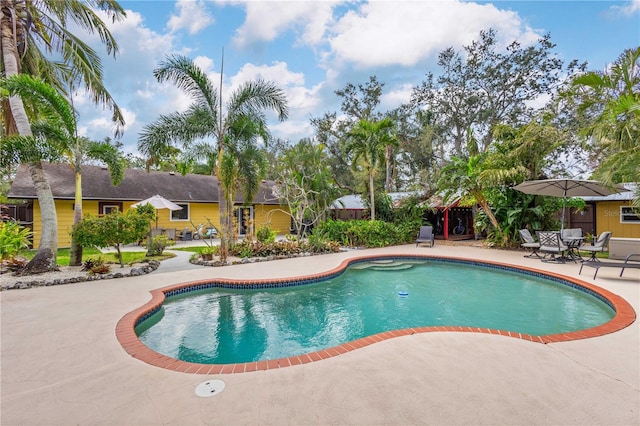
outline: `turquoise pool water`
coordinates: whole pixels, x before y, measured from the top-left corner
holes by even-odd
[[[381,260],[353,264],[343,274],[325,281],[300,286],[255,290],[207,289],[167,298],[160,311],[138,325],[135,330],[141,341],[156,352],[188,362],[212,364],[239,363],[293,356],[324,349],[384,331],[422,326],[470,326],[505,330],[534,335],[545,335],[586,329],[605,323],[615,316],[614,310],[598,298],[554,281],[512,271],[474,265],[425,260]]]

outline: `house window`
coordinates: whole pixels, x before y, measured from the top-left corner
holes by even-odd
[[[122,203],[99,203],[99,214],[101,215],[105,215],[118,211],[122,211]]]
[[[182,210],[177,210],[171,211],[170,221],[188,221],[190,217],[190,213],[189,204],[187,204],[175,203],[179,206],[182,207]]]
[[[620,223],[636,224],[640,224],[640,210],[634,208],[630,206],[621,206],[620,215]]]

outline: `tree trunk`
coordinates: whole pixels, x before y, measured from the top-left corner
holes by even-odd
[[[23,271],[24,274],[45,272],[51,270],[56,270],[57,238],[57,220],[55,206],[52,193],[42,166],[41,162],[35,161],[28,164],[29,169],[36,192],[41,211],[42,229],[41,241],[36,256],[28,263]],[[19,63],[15,44],[13,40],[13,33],[10,16],[5,16],[4,12],[0,18],[0,29],[2,49],[2,56],[5,74],[8,78],[19,73]],[[9,100],[10,112],[19,135],[24,136],[32,136],[30,124],[21,98],[17,96],[10,96]],[[6,7],[11,8],[11,3]]]
[[[225,262],[228,256],[230,228],[229,223],[229,217],[227,211],[228,202],[227,201],[227,189],[221,182],[220,169],[219,166],[217,171],[218,187],[218,193],[219,213],[221,229],[220,230],[220,241],[219,256],[221,262]],[[222,150],[218,150],[218,162],[221,161],[222,155]]]
[[[393,146],[386,146],[385,151],[385,162],[386,166],[385,173],[385,190],[387,193],[391,192],[391,176],[392,166],[391,162]]]
[[[482,208],[492,224],[497,231],[501,233],[501,228],[489,205],[486,200],[480,200],[479,203],[481,207]]]
[[[74,216],[73,225],[75,226],[82,218],[82,177],[80,171],[76,170],[75,173],[75,189],[74,212]],[[83,248],[72,235],[69,266],[80,266],[82,263]]]
[[[374,188],[374,179],[373,172],[370,172],[369,175],[370,198],[370,199],[371,221],[375,221],[375,209]]]
[[[41,273],[52,271],[59,271],[55,261],[55,257],[49,248],[39,248],[36,254],[32,260],[19,272],[21,276],[31,275]]]

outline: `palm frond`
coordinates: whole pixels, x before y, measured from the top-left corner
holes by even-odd
[[[273,111],[277,114],[280,121],[285,121],[288,117],[288,107],[285,93],[273,83],[259,79],[255,81],[245,83],[233,92],[227,105],[227,113],[229,117],[233,117],[241,115],[254,116],[260,112],[265,110],[269,110]]]
[[[217,122],[219,111],[217,90],[206,74],[191,60],[186,57],[178,55],[168,56],[154,71],[154,75],[158,82],[164,82],[169,81],[173,83],[187,94],[199,106],[206,106],[211,116],[216,119],[212,120]]]

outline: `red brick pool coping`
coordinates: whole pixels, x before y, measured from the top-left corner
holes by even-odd
[[[116,325],[116,337],[126,352],[135,358],[154,366],[174,371],[195,374],[230,374],[273,369],[309,363],[329,358],[389,339],[418,333],[441,332],[469,332],[491,334],[515,338],[545,344],[597,337],[618,331],[632,324],[636,318],[636,313],[630,304],[623,298],[607,290],[580,280],[563,275],[533,268],[480,260],[463,258],[409,254],[395,254],[391,255],[374,255],[358,257],[345,260],[334,269],[313,275],[272,279],[250,280],[237,280],[221,278],[193,281],[174,285],[151,291],[152,297],[149,302],[124,316]],[[232,364],[200,364],[178,360],[155,352],[140,341],[135,332],[135,326],[140,318],[162,305],[165,299],[165,294],[172,291],[214,282],[241,287],[251,285],[276,283],[327,278],[336,275],[353,263],[391,257],[464,262],[489,265],[530,272],[548,277],[563,280],[588,290],[607,300],[616,312],[614,318],[602,325],[579,331],[539,336],[494,329],[463,326],[439,326],[417,327],[384,332],[362,338],[330,348],[300,355],[270,360]]]

